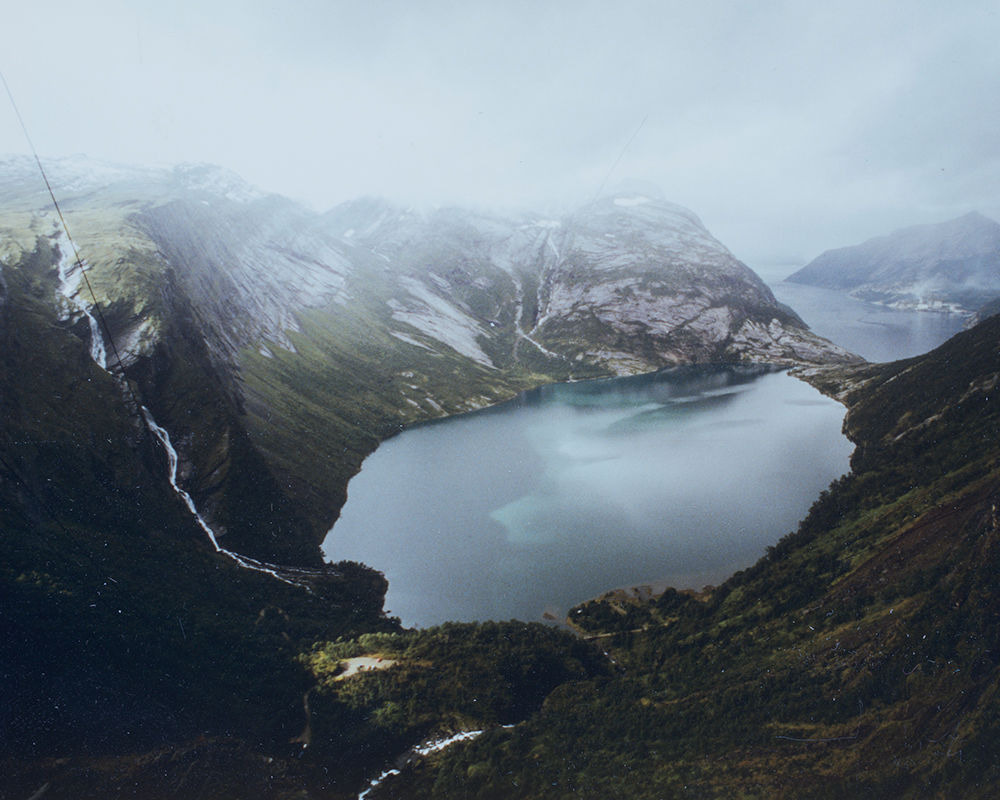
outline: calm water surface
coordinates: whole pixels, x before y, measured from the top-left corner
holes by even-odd
[[[777,299],[793,308],[814,331],[870,361],[883,362],[912,357],[930,351],[961,330],[967,319],[964,315],[954,314],[897,310],[858,300],[840,291],[775,280],[770,285]]]
[[[770,544],[794,528],[822,489],[847,470],[851,444],[839,433],[845,409],[787,374],[732,367],[697,367],[632,378],[544,387],[494,409],[412,429],[382,444],[349,485],[349,500],[324,546],[329,559],[357,559],[384,571],[390,583],[386,607],[406,624],[425,626],[448,620],[539,619],[546,612],[560,619],[571,606],[611,588],[648,583],[700,588],[754,562]]]

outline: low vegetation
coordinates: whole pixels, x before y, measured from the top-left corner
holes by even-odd
[[[464,731],[490,729],[517,723],[539,709],[552,690],[563,684],[608,675],[611,669],[599,651],[565,631],[538,624],[512,621],[475,624],[448,623],[430,629],[363,635],[357,638],[318,643],[301,658],[317,681],[309,696],[312,721],[311,755],[350,770],[366,764],[366,773],[378,772],[383,764],[425,739]],[[370,658],[367,666],[349,677],[342,677],[347,660],[362,656]]]
[[[858,444],[853,473],[838,481],[818,499],[798,531],[779,542],[759,563],[702,596],[669,591],[652,599],[617,591],[571,611],[570,620],[609,653],[617,674],[567,683],[552,692],[539,713],[512,729],[498,729],[416,765],[385,787],[384,797],[496,798],[667,797],[993,797],[1000,783],[996,761],[1000,679],[1000,527],[1000,408],[996,393],[1000,362],[1000,320],[957,337],[927,358],[856,370],[847,427]]]

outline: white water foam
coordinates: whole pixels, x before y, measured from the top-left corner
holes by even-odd
[[[448,737],[428,740],[412,748],[410,753],[415,756],[423,756],[442,750],[451,745],[461,741],[466,741],[476,738],[484,733],[484,729],[460,732]],[[369,786],[358,795],[358,800],[365,800],[369,793],[382,784],[388,777],[401,774],[400,769],[390,768],[385,770],[378,776],[370,781]]]

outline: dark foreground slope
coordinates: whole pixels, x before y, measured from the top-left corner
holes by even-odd
[[[265,773],[267,760],[301,751],[301,744],[290,743],[307,724],[301,699],[311,680],[296,657],[314,639],[396,627],[381,614],[386,581],[372,570],[349,564],[307,572],[311,591],[241,567],[215,550],[166,480],[166,455],[147,430],[122,385],[93,362],[83,341],[60,323],[51,309],[50,273],[27,266],[5,272],[0,281],[0,612],[0,797],[27,798],[46,785],[46,797],[112,797],[129,790],[136,796],[170,796],[212,776],[214,758],[239,765],[228,772]],[[160,781],[160,795],[141,792],[130,774],[143,760]],[[52,254],[38,251],[30,259],[48,265]],[[201,754],[191,763],[182,754],[198,747]]]
[[[846,428],[858,446],[851,473],[821,495],[798,531],[782,540],[763,560],[706,595],[695,597],[670,591],[649,601],[618,592],[572,611],[570,620],[609,651],[618,667],[617,676],[565,684],[550,695],[541,712],[515,729],[494,731],[425,762],[384,786],[380,797],[516,798],[809,797],[994,797],[1000,787],[1000,770],[995,759],[1000,743],[1000,528],[997,521],[1000,498],[1000,319],[991,319],[918,360],[843,370],[836,378],[850,405]]]

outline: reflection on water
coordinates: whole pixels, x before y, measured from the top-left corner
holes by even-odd
[[[570,606],[615,586],[653,582],[700,588],[756,561],[767,545],[794,528],[820,491],[846,470],[851,446],[840,432],[844,409],[795,379],[761,368],[689,367],[641,377],[541,387],[494,409],[412,429],[380,446],[349,486],[349,501],[324,546],[330,559],[357,559],[385,571],[390,583],[387,607],[410,625],[428,625],[447,620],[539,618],[545,609],[562,615]]]

